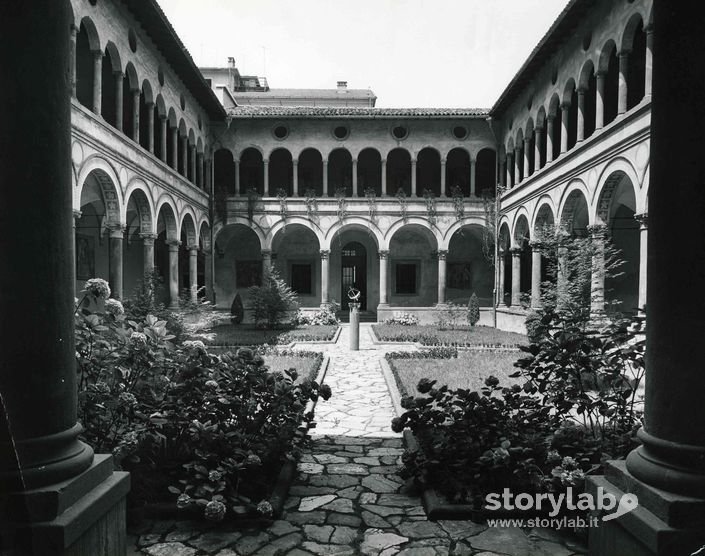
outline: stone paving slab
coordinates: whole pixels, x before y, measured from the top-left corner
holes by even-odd
[[[402,436],[389,429],[394,410],[380,366],[380,360],[386,351],[415,350],[415,346],[372,343],[369,324],[360,324],[360,351],[349,352],[349,326],[345,324],[336,344],[310,345],[298,343],[295,349],[314,349],[327,352],[332,359],[325,381],[333,389],[333,397],[316,408],[316,428],[311,431],[312,442],[298,465],[298,475],[290,491],[283,516],[266,529],[228,530],[226,524],[219,528],[203,524],[194,527],[193,522],[164,521],[146,524],[139,537],[133,537],[136,546],[131,553],[157,556],[250,555],[275,556],[455,556],[570,556],[586,554],[585,547],[567,542],[555,532],[514,528],[492,528],[469,521],[427,521],[419,496],[408,491],[396,473],[403,450]]]

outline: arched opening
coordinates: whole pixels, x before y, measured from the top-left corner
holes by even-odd
[[[643,22],[639,16],[635,27],[631,44],[629,49],[630,51],[628,67],[627,84],[627,109],[630,109],[640,103],[645,94],[646,58],[646,34],[644,30]]]
[[[505,163],[507,170],[508,175],[507,180],[508,181],[507,186],[510,188],[514,187],[517,183],[516,166],[514,158],[515,156],[514,148],[514,144],[512,139],[510,139],[507,145],[506,150],[506,159]]]
[[[188,143],[187,130],[185,122],[182,118],[179,123],[178,131],[177,150],[176,156],[177,164],[176,168],[178,173],[187,178],[188,154]]]
[[[155,103],[154,116],[154,152],[162,162],[168,163],[168,125],[167,114],[163,99],[160,94],[158,95]],[[161,123],[165,121],[165,125]]]
[[[491,263],[484,255],[483,244],[484,230],[478,225],[467,225],[454,233],[449,243],[446,267],[446,300],[463,305],[467,305],[472,294],[476,293],[481,306],[491,306],[494,286],[494,273]]]
[[[582,192],[577,190],[570,193],[564,205],[563,211],[561,215],[561,227],[563,231],[568,233],[573,237],[587,237],[588,233],[589,216],[587,200]]]
[[[116,262],[110,260],[110,228],[119,225],[119,214],[117,188],[109,176],[102,170],[95,169],[87,176],[81,189],[80,206],[81,216],[75,221],[76,277],[76,292],[82,290],[85,280],[96,277],[110,281],[111,289],[115,291],[115,285],[111,279]]]
[[[186,214],[183,219],[181,227],[181,233],[179,251],[179,282],[181,286],[180,295],[183,298],[189,298],[193,299],[192,295],[197,293],[198,283],[197,284],[198,252],[189,248],[198,247],[198,238],[194,221],[190,214]],[[192,282],[191,269],[192,271],[192,257],[195,257],[194,263],[195,277],[197,279]],[[195,292],[191,292],[191,287],[195,287]]]
[[[535,170],[535,137],[533,120],[530,118],[527,123],[526,127],[524,144],[526,150],[525,155],[528,161],[528,172],[526,177],[531,176]]]
[[[539,146],[538,144],[539,159],[535,162],[538,165],[537,170],[542,168],[546,165],[547,133],[547,126],[546,113],[543,105],[539,110],[536,123],[536,127],[539,137]]]
[[[555,235],[555,219],[552,211],[549,205],[545,204],[540,207],[536,218],[534,230],[534,237],[540,241],[548,234]],[[541,284],[549,281],[555,284],[555,273],[550,270],[551,259],[542,251],[541,258],[541,271],[540,276]]]
[[[423,149],[418,153],[417,162],[417,196],[423,196],[428,189],[436,197],[440,197],[441,167],[440,155],[437,150],[428,147]]]
[[[233,224],[225,227],[219,232],[215,240],[214,252],[215,262],[214,288],[218,307],[226,308],[230,307],[236,294],[239,293],[245,306],[249,299],[248,287],[261,284],[263,269],[263,264],[260,241],[256,233],[247,226],[240,224]]]
[[[571,79],[566,87],[564,95],[564,103],[569,103],[568,120],[566,127],[567,131],[567,150],[573,149],[577,141],[577,127],[579,106],[577,93],[574,81]]]
[[[133,91],[140,91],[139,82],[133,65],[131,62],[126,65],[125,75],[122,81],[122,129],[124,134],[136,142],[140,139],[134,132],[134,128],[135,108],[134,104]]]
[[[160,277],[163,286],[157,293],[159,301],[168,305],[171,301],[170,289],[171,279],[173,278],[177,296],[179,291],[179,283],[178,260],[176,267],[176,275],[172,277],[171,273],[172,269],[170,263],[170,243],[173,244],[178,241],[176,230],[176,216],[174,211],[168,203],[164,203],[160,209],[157,218],[157,237],[155,241],[155,269]],[[178,259],[182,258],[179,251]]]
[[[150,124],[154,125],[155,118],[159,118],[154,109],[154,100],[150,83],[146,79],[140,89],[139,104],[139,136],[138,140],[140,145],[146,150],[150,150],[149,139],[149,134]],[[157,130],[155,126],[153,139],[156,141],[157,137]],[[149,104],[155,114],[150,113]]]
[[[530,242],[530,231],[527,218],[522,214],[518,219],[515,228],[515,233],[514,237],[516,246],[520,251],[519,257],[520,261],[520,278],[519,282],[520,304],[525,307],[530,305],[530,295],[532,283],[532,260]]]
[[[560,156],[562,136],[562,111],[560,108],[560,101],[558,96],[556,93],[551,99],[549,106],[549,115],[552,120],[549,124],[552,128],[553,137],[552,144],[552,160],[556,159]]]
[[[358,192],[355,193],[359,196],[365,196],[368,189],[374,190],[375,196],[380,197],[382,193],[381,188],[381,154],[375,149],[371,148],[366,148],[359,153],[357,169],[358,173]]]
[[[322,158],[321,154],[317,149],[309,148],[301,152],[299,156],[298,172],[299,186],[300,191],[306,196],[312,195],[320,197],[323,193],[323,177]]]
[[[435,254],[438,249],[436,239],[429,229],[417,224],[408,224],[396,231],[390,240],[390,285],[391,289],[390,304],[394,306],[407,307],[433,306],[438,300],[438,261]]]
[[[336,196],[340,194],[346,197],[352,196],[352,158],[349,151],[342,148],[334,149],[329,155],[328,160],[328,190],[327,194],[330,196]]]
[[[454,188],[459,188],[463,197],[470,196],[470,155],[464,148],[455,148],[448,152],[446,163],[446,195],[452,196]]]
[[[298,296],[298,300],[301,307],[319,307],[321,302],[321,267],[320,246],[317,236],[312,230],[301,224],[288,224],[277,232],[272,241],[272,251],[273,263],[280,275]]]
[[[85,18],[80,26],[76,39],[76,96],[78,101],[89,110],[93,110],[93,86],[95,77],[94,66],[94,47],[97,51],[97,46],[91,44],[91,39],[89,36],[89,27],[93,33],[94,29],[91,21]],[[96,43],[98,36],[94,36]]]
[[[251,147],[244,150],[241,155],[239,168],[240,174],[240,180],[241,192],[246,193],[249,191],[254,191],[261,196],[265,195],[264,188],[263,174],[264,168],[262,154],[256,149]]]
[[[367,310],[367,251],[364,245],[356,241],[352,241],[344,244],[341,250],[341,289],[340,293],[341,297],[341,310],[348,311],[350,302],[348,293],[352,287],[359,290],[361,294],[360,301],[360,310]]]
[[[193,129],[190,129],[188,135],[187,153],[186,162],[186,175],[188,180],[195,185],[196,181],[196,150],[195,135]]]
[[[347,295],[348,289],[352,283],[361,293],[361,310],[375,310],[379,302],[380,295],[379,288],[379,261],[377,256],[378,246],[376,238],[367,227],[357,223],[347,224],[336,231],[331,241],[331,247],[329,265],[329,286],[328,293],[330,301],[339,302],[342,310],[341,317],[345,319],[348,314],[349,301]]]
[[[168,113],[167,128],[166,147],[167,155],[166,160],[172,169],[176,169],[178,160],[178,141],[174,141],[173,139],[178,132],[175,112],[173,108],[170,108]]]
[[[597,90],[596,79],[594,69],[592,62],[588,60],[584,66],[581,75],[579,85],[580,90],[583,91],[583,104],[584,140],[589,137],[595,132],[595,125],[597,94]]]
[[[515,162],[515,176],[516,184],[521,183],[525,177],[524,172],[524,139],[523,132],[520,128],[517,133],[514,151],[515,157],[514,164]]]
[[[293,195],[293,166],[291,153],[286,149],[280,148],[271,153],[269,159],[269,181],[270,195],[278,196],[281,190],[287,196]]]
[[[605,301],[611,309],[625,313],[634,312],[638,309],[640,250],[640,233],[639,224],[635,218],[636,206],[634,187],[629,177],[623,171],[616,171],[608,177],[600,194],[599,213],[600,220],[607,225],[610,240],[618,252],[619,257],[623,262],[618,269],[615,276],[607,276],[605,282]]]
[[[401,189],[407,196],[412,196],[411,185],[411,157],[408,151],[402,148],[395,148],[388,154],[386,167],[387,171],[387,191],[392,195],[397,195]]]
[[[150,208],[150,203],[144,191],[137,189],[130,195],[126,207],[126,226],[125,241],[123,253],[123,275],[124,291],[126,296],[131,296],[135,293],[147,270],[145,266],[145,253],[142,234],[152,234],[152,218]]]
[[[604,125],[607,125],[616,118],[618,109],[619,68],[619,63],[616,51],[616,46],[611,40],[605,47],[601,56],[600,69],[605,73],[604,94]]]
[[[498,304],[508,306],[511,299],[512,267],[510,245],[510,233],[508,224],[504,223],[500,226],[498,243],[500,260],[498,292],[499,294]]]
[[[102,66],[101,108],[101,114],[104,120],[113,127],[117,127],[116,92],[116,80],[115,75],[122,72],[122,70],[116,49],[111,42],[104,52],[104,56]]]
[[[476,191],[474,192],[477,196],[485,198],[494,198],[496,193],[496,153],[493,149],[485,148],[478,152],[476,162],[475,173],[476,171]]]

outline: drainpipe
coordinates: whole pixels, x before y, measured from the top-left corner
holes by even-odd
[[[486,120],[495,142],[496,161],[495,168],[495,205],[494,240],[494,280],[492,304],[492,315],[493,327],[497,328],[497,310],[498,298],[497,293],[499,289],[499,239],[500,195],[502,191],[498,178],[499,152],[499,145],[493,125],[494,121],[490,115]]]

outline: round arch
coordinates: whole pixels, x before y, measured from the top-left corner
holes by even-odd
[[[150,190],[146,183],[140,178],[135,178],[128,184],[125,195],[125,201],[121,221],[127,222],[127,211],[131,200],[133,200],[139,212],[140,224],[140,233],[146,234],[150,234],[154,233],[154,227],[155,218],[154,204]]]
[[[89,175],[94,174],[99,183],[106,202],[106,208],[110,222],[119,222],[122,214],[124,214],[123,208],[122,187],[117,173],[109,161],[97,155],[88,158],[82,166],[78,174],[77,182],[77,186],[74,192],[74,210],[80,210],[81,204],[81,195],[85,182]]]
[[[529,223],[529,215],[527,209],[523,206],[515,213],[512,227],[513,231],[511,238],[512,238],[512,247],[521,247],[525,241],[531,239],[531,229]]]
[[[466,216],[459,220],[455,220],[442,235],[439,244],[439,249],[448,249],[449,243],[454,234],[463,228],[469,226],[486,228],[486,222],[484,217],[476,216]]]
[[[360,217],[348,217],[342,222],[336,222],[325,234],[320,248],[330,250],[336,236],[349,230],[363,230],[373,237],[375,241],[378,250],[385,249],[384,236],[377,225],[367,219]]]
[[[620,173],[626,176],[630,181],[634,190],[634,195],[637,202],[640,197],[638,185],[640,181],[637,173],[634,167],[628,159],[621,157],[611,161],[601,172],[593,196],[589,198],[591,202],[590,204],[593,208],[592,222],[596,223],[604,223],[605,210],[605,201],[608,206],[616,184],[614,180],[614,176]]]
[[[232,225],[241,225],[250,229],[254,232],[258,239],[262,249],[270,249],[272,244],[267,241],[267,235],[257,223],[250,221],[244,217],[236,216],[228,219],[228,224],[226,225],[220,221],[216,222],[213,227],[213,241],[217,242],[219,236],[224,230]]]
[[[186,234],[188,247],[198,245],[198,237],[196,224],[197,220],[196,216],[192,208],[187,205],[182,212],[180,219],[180,225],[181,235]]]
[[[157,216],[155,220],[155,233],[159,233],[159,220],[162,216],[166,231],[166,239],[172,241],[180,239],[180,223],[177,217],[178,211],[174,202],[170,195],[164,193],[157,201],[155,212]]]
[[[531,229],[534,236],[544,226],[555,226],[555,219],[556,210],[552,199],[547,196],[543,196],[539,200],[531,220]]]
[[[267,232],[264,238],[264,244],[271,247],[275,236],[290,225],[294,224],[303,226],[309,229],[316,237],[319,245],[322,246],[325,239],[325,235],[318,225],[305,217],[292,216],[287,217],[286,221],[282,220],[277,221]]]
[[[587,227],[593,223],[590,219],[590,215],[587,190],[584,183],[580,181],[575,181],[565,189],[559,207],[559,226],[575,234],[584,235],[587,231]]]

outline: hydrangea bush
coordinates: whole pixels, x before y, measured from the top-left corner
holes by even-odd
[[[394,316],[384,321],[384,324],[395,324],[407,326],[413,326],[418,325],[419,321],[419,317],[411,313],[405,312],[394,313]]]
[[[77,303],[75,315],[79,419],[84,428],[83,437],[98,452],[112,453],[118,466],[132,472],[132,504],[141,505],[148,501],[174,500],[180,508],[197,509],[207,519],[218,521],[229,515],[248,513],[270,516],[272,511],[267,497],[282,463],[296,458],[301,435],[296,431],[313,417],[305,412],[307,401],[330,397],[330,389],[311,380],[296,381],[297,371],[270,372],[260,355],[246,348],[218,356],[209,353],[201,340],[179,341],[169,329],[167,322],[152,315],[137,318],[115,300],[105,299],[110,293],[106,283],[93,280],[87,283],[84,299]]]

